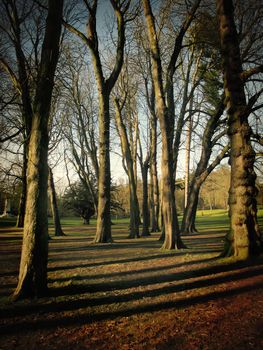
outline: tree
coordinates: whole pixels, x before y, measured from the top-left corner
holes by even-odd
[[[202,136],[201,155],[199,160],[195,171],[190,182],[187,204],[186,209],[185,207],[181,228],[182,232],[186,232],[191,233],[196,232],[195,221],[197,208],[200,189],[203,183],[207,177],[221,161],[227,154],[229,149],[229,145],[224,146],[220,151],[213,161],[209,165],[209,162],[213,149],[220,139],[225,132],[224,130],[215,135],[215,132],[218,127],[220,127],[220,117],[222,116],[224,109],[222,101],[217,108],[212,112],[210,114],[208,119]]]
[[[95,213],[93,199],[89,191],[81,182],[77,182],[75,183],[70,185],[68,189],[66,191],[63,197],[63,205],[67,208],[73,210],[74,214],[79,216],[83,219],[83,223],[85,224],[89,224],[90,223],[90,219]]]
[[[142,214],[143,218],[143,222],[142,237],[145,237],[150,236],[149,229],[150,219],[149,221],[149,216],[148,195],[148,174],[150,157],[150,153],[148,150],[146,153],[145,158],[143,158],[143,154],[140,136],[139,139],[139,152],[138,156],[141,169],[142,178],[143,192]]]
[[[98,151],[98,119],[97,115],[98,111],[96,100],[95,91],[93,85],[95,82],[88,68],[84,62],[84,55],[79,45],[71,45],[66,46],[62,53],[63,63],[61,83],[62,89],[60,97],[63,101],[65,120],[65,126],[62,132],[65,142],[64,155],[66,170],[68,170],[69,163],[72,165],[86,191],[90,193],[96,214],[98,211],[98,196],[97,192],[99,172]],[[71,181],[68,176],[69,186]]]
[[[72,32],[78,36],[91,51],[95,75],[97,83],[99,106],[99,168],[98,191],[98,203],[97,226],[96,234],[94,242],[112,242],[111,231],[110,204],[110,187],[111,183],[110,164],[110,123],[109,102],[110,94],[117,80],[121,70],[123,62],[125,39],[125,29],[127,21],[125,17],[130,5],[130,1],[123,1],[111,0],[111,4],[117,20],[117,32],[118,38],[117,43],[115,64],[108,78],[106,80],[102,64],[99,48],[99,44],[98,35],[96,27],[96,21],[98,0],[94,0],[91,5],[89,1],[84,1],[89,17],[87,28],[87,36],[76,28],[69,24],[64,22],[65,26]]]
[[[63,0],[57,0],[56,2],[49,0],[44,39],[43,38],[39,72],[34,99],[32,119],[32,125],[29,142],[27,193],[26,209],[22,248],[18,284],[14,293],[14,299],[17,299],[34,296],[41,296],[47,292],[47,272],[48,238],[47,201],[48,167],[47,161],[48,147],[48,125],[55,71],[59,54],[59,45],[62,22]]]
[[[1,66],[3,69],[9,76],[17,93],[20,98],[21,104],[22,127],[21,130],[23,133],[23,154],[22,177],[21,175],[22,183],[22,187],[19,213],[17,223],[17,227],[23,227],[25,212],[27,186],[26,177],[28,157],[28,147],[32,121],[32,101],[30,91],[30,82],[29,73],[27,69],[27,64],[28,64],[23,47],[22,32],[22,26],[29,17],[31,11],[33,10],[34,6],[33,2],[26,2],[23,7],[20,2],[15,2],[3,1],[1,7],[1,12],[6,14],[7,23],[1,23],[1,30],[3,34],[7,36],[9,42],[11,42],[11,46],[14,50],[14,54],[16,59],[16,67],[17,73],[12,67],[13,56],[5,58],[2,56],[0,60]],[[8,28],[11,28],[11,33],[8,33]],[[21,9],[21,15],[19,12]]]
[[[54,181],[52,169],[49,166],[49,184],[50,200],[51,208],[53,219],[55,230],[55,236],[65,236],[61,226],[60,219],[57,202],[57,198]]]
[[[251,129],[248,122],[248,116],[251,111],[246,100],[246,96],[244,84],[244,75],[242,64],[239,44],[239,40],[234,19],[234,8],[232,0],[217,0],[217,15],[219,27],[219,32],[223,66],[225,99],[225,103],[228,114],[228,132],[231,148],[230,153],[231,175],[231,180],[229,196],[230,220],[230,231],[226,238],[224,255],[233,255],[240,259],[245,259],[261,251],[263,244],[257,220],[256,188],[255,183],[256,176],[253,166],[255,158],[255,153],[250,143],[251,133]]]
[[[134,172],[134,166],[133,157],[131,149],[131,145],[129,141],[127,132],[122,115],[122,111],[124,106],[124,102],[126,101],[126,96],[124,100],[121,105],[117,97],[114,98],[115,110],[115,117],[117,129],[120,139],[123,158],[125,159],[125,166],[129,181],[130,203],[130,233],[129,237],[132,238],[139,237],[139,226],[140,222],[139,217],[139,204],[137,196],[136,187],[136,178]]]
[[[157,114],[159,119],[162,138],[162,161],[161,165],[162,171],[162,209],[165,237],[163,248],[168,249],[176,249],[184,246],[180,237],[178,220],[176,210],[174,193],[175,191],[173,174],[174,170],[174,166],[172,150],[173,145],[175,113],[174,96],[174,83],[173,79],[176,66],[177,59],[181,50],[184,36],[192,21],[195,13],[199,5],[200,1],[196,1],[190,11],[181,27],[175,40],[173,50],[168,63],[167,68],[165,84],[164,89],[162,64],[157,34],[151,5],[149,0],[144,0],[143,3],[149,42],[151,52],[152,66],[152,72],[156,103]]]

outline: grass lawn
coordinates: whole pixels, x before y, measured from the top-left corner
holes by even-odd
[[[76,218],[62,218],[62,224],[66,237],[53,237],[49,244],[48,279],[49,295],[44,298],[13,303],[8,299],[16,285],[17,280],[22,238],[22,229],[14,229],[15,219],[7,221],[0,220],[0,349],[42,349],[147,350],[164,350],[168,349],[191,350],[204,349],[213,350],[254,349],[259,350],[263,348],[262,330],[263,322],[263,257],[244,262],[238,262],[231,258],[220,258],[224,236],[229,227],[229,222],[226,211],[198,211],[197,224],[200,233],[182,236],[189,249],[177,251],[162,251],[158,233],[153,233],[150,238],[128,239],[128,220],[114,220],[113,231],[114,244],[92,244],[96,221],[91,221],[91,225],[82,225],[81,220]],[[262,226],[263,210],[259,210],[259,220]],[[50,219],[50,233],[52,237],[53,225]]]

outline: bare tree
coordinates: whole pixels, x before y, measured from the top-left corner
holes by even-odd
[[[180,29],[175,41],[172,54],[168,63],[167,68],[165,84],[165,89],[163,83],[163,75],[161,57],[152,8],[149,0],[144,0],[143,3],[150,47],[152,60],[152,71],[156,102],[157,114],[159,119],[162,139],[162,208],[165,233],[165,240],[163,246],[166,249],[173,249],[183,247],[179,232],[179,227],[175,204],[174,189],[175,191],[173,175],[174,167],[172,152],[175,114],[174,95],[174,83],[173,79],[177,60],[181,50],[184,36],[192,21],[195,13],[199,5],[200,1],[196,1]]]
[[[48,169],[47,159],[48,151],[48,125],[55,71],[58,59],[59,51],[59,45],[62,21],[63,0],[54,1],[50,0],[48,4],[48,12],[46,22],[45,33],[42,46],[40,66],[33,107],[32,120],[32,126],[30,134],[29,146],[28,165],[27,198],[22,250],[20,266],[18,284],[14,294],[14,299],[18,299],[31,296],[39,296],[45,294],[47,290],[47,272],[48,238],[47,201]]]
[[[110,205],[110,188],[111,184],[110,163],[110,124],[109,101],[110,94],[117,80],[121,70],[123,62],[125,39],[125,29],[127,21],[125,17],[130,5],[130,0],[120,1],[111,0],[111,4],[117,20],[117,32],[118,38],[117,43],[115,64],[108,78],[105,78],[99,48],[98,35],[96,25],[97,5],[98,1],[94,0],[92,4],[88,1],[83,1],[87,9],[89,18],[87,28],[87,36],[68,23],[64,23],[69,30],[78,36],[91,51],[95,75],[97,83],[99,104],[99,172],[98,195],[98,204],[97,227],[96,235],[94,241],[97,242],[108,242],[112,241],[111,230]]]
[[[134,172],[134,160],[131,148],[132,146],[129,140],[128,135],[124,121],[122,116],[122,112],[126,98],[125,97],[121,104],[117,97],[114,98],[115,110],[115,117],[117,129],[120,138],[121,144],[122,154],[125,161],[125,166],[129,181],[130,203],[130,233],[129,237],[132,238],[139,237],[139,226],[140,222],[139,217],[139,204],[137,196],[137,192],[136,179]]]

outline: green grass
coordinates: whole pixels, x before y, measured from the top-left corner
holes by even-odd
[[[216,209],[214,210],[201,210],[197,211],[196,225],[197,229],[201,230],[206,230],[221,229],[228,230],[229,226],[229,222],[228,211],[220,209]],[[83,219],[76,217],[62,217],[61,222],[62,226],[79,226],[83,225]],[[10,217],[6,218],[0,218],[0,227],[14,227],[16,224],[16,217]],[[129,218],[123,218],[117,219],[113,217],[112,220],[113,224],[129,224]],[[263,227],[263,208],[258,210],[258,220],[261,227]],[[95,226],[96,220],[91,218],[90,224]],[[53,219],[49,217],[49,225],[53,225]],[[182,219],[182,216],[179,216],[179,223]]]

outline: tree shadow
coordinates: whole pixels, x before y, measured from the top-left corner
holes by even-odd
[[[66,326],[80,326],[84,324],[91,323],[96,321],[109,320],[115,319],[119,317],[128,317],[136,314],[149,313],[173,309],[178,309],[208,302],[227,297],[231,297],[259,289],[263,289],[263,282],[259,283],[220,291],[211,292],[204,295],[198,295],[190,297],[182,298],[175,300],[160,302],[128,307],[119,310],[99,312],[87,312],[81,315],[77,314],[50,319],[25,320],[16,322],[15,326],[4,325],[0,327],[0,334],[16,334],[20,332],[30,332],[33,330],[48,329]],[[91,305],[91,300],[85,299],[71,302],[61,303],[63,304],[46,305],[45,309],[41,310],[41,313],[50,312],[57,312],[58,314],[62,311],[77,309]],[[96,305],[108,304],[114,302],[120,302],[120,296],[115,297],[107,297],[96,300],[97,304]],[[140,297],[141,299],[145,292],[137,292],[137,294],[125,295],[121,296],[123,303],[131,298]],[[170,286],[170,292],[178,292],[179,286]],[[147,296],[150,297],[157,293],[156,291],[150,291]],[[191,287],[189,285],[185,287],[198,288],[193,286],[194,282]],[[215,281],[208,280],[212,286],[211,282],[215,282]],[[164,293],[163,288],[159,292]],[[204,280],[202,284],[206,284]],[[39,307],[37,312],[40,312]]]
[[[182,256],[186,254],[197,255],[202,254],[206,254],[219,253],[223,250],[219,249],[208,249],[204,248],[204,249],[187,250],[173,251],[162,253],[153,254],[145,256],[138,256],[131,258],[108,260],[87,263],[81,264],[74,264],[59,266],[53,266],[48,267],[48,272],[61,271],[70,269],[81,268],[94,267],[99,266],[103,266],[115,264],[130,263],[150,260],[154,259],[167,258],[173,258],[176,256]],[[49,259],[49,262],[59,262],[65,261],[69,262],[71,261],[88,260],[87,256],[83,257],[82,255],[78,257],[73,257],[57,258]],[[101,259],[112,258],[112,253],[111,255],[101,256],[92,257],[92,260],[97,259]]]
[[[50,288],[49,293],[49,297],[56,298],[60,296],[65,296],[82,295],[81,298],[62,301],[54,301],[47,304],[42,304],[22,305],[16,304],[10,307],[1,310],[1,318],[8,318],[37,312],[43,314],[52,312],[73,311],[81,308],[105,305],[124,303],[141,300],[143,298],[151,298],[156,297],[203,288],[206,288],[224,283],[238,281],[262,275],[263,271],[263,260],[257,261],[241,262],[224,265],[218,265],[161,276],[154,276],[139,278],[133,278],[129,280],[119,280],[111,282],[107,278],[103,283],[99,283],[86,285],[73,285],[65,287],[55,288]],[[153,286],[152,289],[126,292],[120,295],[119,291],[144,286]],[[118,291],[117,295],[96,296],[92,296],[92,293],[103,292],[113,292]],[[215,275],[224,272],[230,272],[229,274],[221,276]],[[190,280],[198,277],[203,278],[192,281]],[[83,294],[88,294],[88,296],[83,298]],[[248,271],[247,268],[253,268]],[[131,276],[135,275],[131,272]],[[169,286],[166,282],[170,282]],[[201,262],[200,260],[195,263]]]

